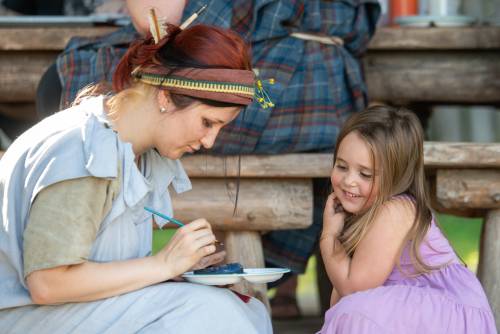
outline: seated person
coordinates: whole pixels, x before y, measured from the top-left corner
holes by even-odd
[[[240,36],[230,30],[204,25],[195,25],[183,30],[170,24],[169,34],[155,43],[151,37],[134,42],[119,62],[113,76],[113,93],[106,91],[102,95],[91,96],[107,87],[96,86],[81,93],[77,105],[46,118],[18,138],[9,148],[0,161],[0,199],[2,206],[0,225],[0,321],[2,333],[186,333],[237,333],[260,334],[272,333],[270,318],[265,306],[256,299],[235,294],[229,289],[171,281],[185,272],[221,262],[225,252],[215,253],[215,237],[209,223],[201,217],[178,229],[168,243],[157,254],[152,255],[152,223],[162,226],[167,222],[159,218],[154,220],[144,207],[153,207],[172,216],[172,204],[168,190],[169,184],[178,192],[189,191],[191,184],[178,159],[188,151],[211,148],[221,128],[235,119],[241,110],[253,101],[255,80],[248,48]],[[202,83],[215,77],[221,85],[243,87],[235,92],[207,90]],[[171,86],[172,72],[179,83]],[[196,51],[188,46],[197,43]],[[229,53],[234,57],[223,57]]]
[[[360,61],[374,32],[380,9],[377,0],[356,1],[352,0],[339,1],[311,0],[291,1],[287,0],[259,1],[236,0],[232,1],[212,0],[196,21],[233,29],[251,43],[253,67],[257,69],[274,106],[264,109],[255,104],[249,106],[236,118],[235,122],[223,128],[210,154],[267,154],[332,151],[335,145],[335,139],[343,122],[350,114],[363,110],[367,104],[368,98]],[[91,82],[110,81],[115,67],[130,41],[146,31],[148,24],[143,14],[151,6],[160,10],[159,16],[170,22],[184,21],[205,4],[205,0],[173,0],[168,2],[168,10],[161,11],[167,3],[158,0],[140,1],[129,0],[128,5],[134,26],[125,27],[111,34],[94,39],[84,38],[73,38],[52,69],[54,79],[45,87],[56,87],[54,81],[61,85],[61,91],[53,95],[39,94],[36,103],[42,105],[47,101],[56,105],[45,109],[41,114],[50,114],[57,110],[59,101],[63,107],[72,102],[79,90]],[[307,229],[270,232],[263,236],[265,258],[269,265],[291,268],[294,274],[304,273],[309,258],[317,246],[318,237],[322,227],[322,215],[328,181],[315,179],[314,190],[315,195],[313,224]],[[266,84],[265,79],[275,78],[275,85]],[[318,41],[314,35],[323,36]]]

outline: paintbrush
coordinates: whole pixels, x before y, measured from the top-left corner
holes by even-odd
[[[185,226],[185,224],[176,219],[163,214],[155,210],[148,207],[144,207],[145,210],[164,219],[181,227]],[[223,245],[223,243],[217,240],[216,240],[213,242],[217,245]]]

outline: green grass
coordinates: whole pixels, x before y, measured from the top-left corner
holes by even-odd
[[[481,231],[483,222],[483,218],[466,218],[447,215],[437,215],[438,222],[443,231],[458,254],[472,271],[476,272],[479,256],[479,247]]]
[[[157,253],[170,239],[173,235],[175,233],[176,229],[165,229],[163,230],[154,230],[153,235],[153,254]]]

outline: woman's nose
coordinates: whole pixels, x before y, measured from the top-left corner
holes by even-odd
[[[201,143],[205,149],[209,149],[212,148],[215,142],[215,140],[219,131],[218,129],[213,129],[215,130],[210,131],[201,139]]]

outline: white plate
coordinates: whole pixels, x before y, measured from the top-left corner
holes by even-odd
[[[244,269],[244,273],[240,274],[205,274],[203,275],[195,274],[191,271],[181,275],[189,282],[207,285],[221,285],[236,284],[243,280],[245,280],[251,283],[267,283],[275,281],[281,278],[286,273],[290,272],[290,269],[284,268],[250,268]]]

